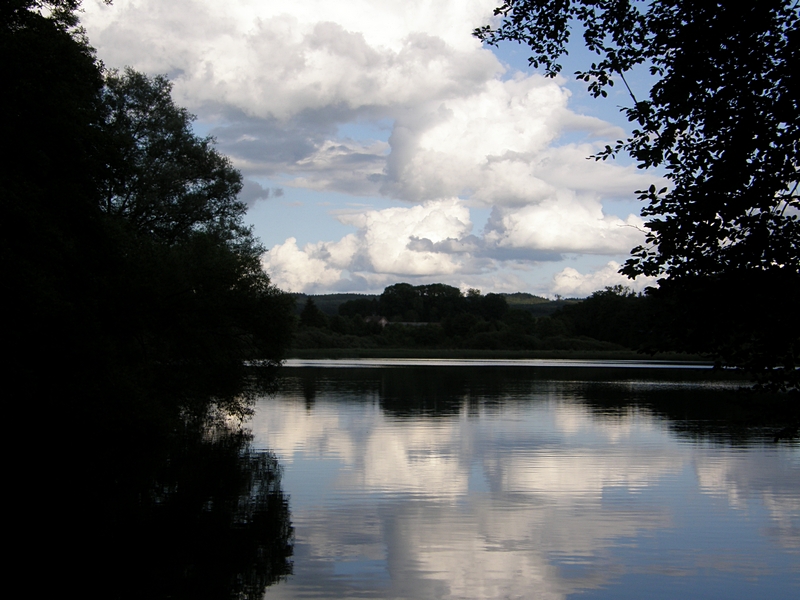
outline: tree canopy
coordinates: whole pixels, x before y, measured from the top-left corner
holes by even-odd
[[[721,1],[656,0],[507,0],[494,11],[501,19],[498,26],[478,28],[475,35],[492,45],[508,39],[531,46],[530,64],[553,76],[561,71],[560,62],[574,29],[582,31],[584,43],[599,58],[575,74],[595,96],[607,96],[607,88],[621,82],[627,86],[625,75],[638,66],[649,69],[654,82],[646,97],[629,88],[632,103],[623,110],[634,128],[629,138],[607,147],[596,158],[606,158],[624,150],[643,167],[664,166],[670,185],[658,191],[654,185],[640,194],[648,204],[642,214],[649,218],[646,245],[635,248],[622,271],[629,275],[704,275],[739,269],[800,268],[800,226],[798,222],[798,152],[800,148],[800,14],[795,0],[771,0],[732,7]]]
[[[500,319],[508,308],[504,297],[497,294],[488,294],[482,297],[478,290],[470,290],[466,297],[459,289],[445,284],[437,283],[416,286],[406,283],[399,283],[386,287],[379,300],[379,309],[382,315],[391,320],[413,322],[438,322],[462,312],[467,312],[489,319]],[[345,307],[339,314],[348,314],[350,307]]]
[[[654,295],[659,296],[672,349],[711,353],[724,364],[741,366],[767,379],[778,379],[798,387],[797,362],[800,351],[800,320],[792,306],[800,302],[800,205],[798,164],[800,140],[800,6],[796,0],[767,0],[734,7],[723,1],[653,0],[505,0],[495,11],[498,24],[475,29],[475,35],[490,44],[514,40],[531,48],[530,64],[551,76],[558,74],[573,31],[581,31],[585,46],[598,57],[575,74],[595,97],[607,95],[609,87],[622,82],[632,101],[623,111],[634,126],[629,138],[607,146],[593,158],[600,160],[625,152],[643,168],[664,168],[669,186],[638,191],[647,227],[645,244],[633,249],[621,272],[631,277],[642,275],[663,276]],[[629,86],[626,76],[636,68],[650,70],[652,86],[643,94]]]
[[[237,200],[241,177],[208,140],[191,134],[191,116],[172,102],[168,81],[131,72],[109,73],[97,59],[77,20],[78,0],[4,0],[0,5],[0,73],[4,86],[0,99],[8,150],[0,163],[1,259],[4,271],[0,291],[5,307],[3,366],[8,399],[18,421],[36,414],[29,438],[38,441],[15,481],[32,490],[42,477],[37,465],[47,464],[48,493],[27,502],[30,521],[63,560],[46,570],[61,586],[89,596],[134,597],[263,596],[265,587],[290,571],[291,528],[276,461],[251,450],[246,433],[237,434],[234,417],[246,414],[253,378],[245,378],[245,358],[277,363],[290,341],[292,300],[272,286],[259,261],[263,250],[244,223],[244,205]],[[88,591],[81,565],[95,566],[96,575]],[[83,539],[86,551],[77,556],[65,541]],[[137,578],[138,585],[123,590],[118,581]],[[85,490],[101,490],[101,503]]]
[[[186,109],[176,106],[171,99],[171,83],[163,76],[151,78],[127,68],[123,74],[112,72],[106,76],[102,97],[106,113],[105,130],[110,139],[109,171],[104,181],[102,211],[122,217],[136,229],[167,244],[174,244],[200,231],[224,236],[232,240],[249,238],[249,231],[240,223],[247,207],[236,199],[242,187],[241,177],[228,160],[213,148],[213,138],[198,138],[191,129],[193,117]]]
[[[213,139],[197,137],[191,129],[192,115],[172,102],[170,83],[163,77],[148,77],[134,71],[108,72],[97,59],[76,18],[77,0],[19,0],[3,4],[0,26],[1,71],[6,88],[0,98],[13,151],[0,165],[0,186],[5,235],[0,249],[6,270],[3,295],[10,300],[8,336],[16,372],[48,390],[48,385],[94,387],[99,399],[113,387],[145,385],[163,365],[200,366],[202,372],[238,373],[246,357],[279,361],[290,340],[292,302],[272,285],[259,260],[264,250],[244,223],[245,205],[237,199],[242,177],[213,146]],[[44,351],[60,358],[49,378],[41,377],[41,356]]]

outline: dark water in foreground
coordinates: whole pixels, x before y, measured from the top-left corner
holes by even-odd
[[[773,442],[775,427],[751,425],[745,415],[731,422],[712,417],[737,383],[715,379],[705,370],[598,368],[590,365],[557,368],[464,362],[458,365],[426,362],[425,366],[349,363],[350,368],[331,368],[318,361],[312,366],[287,366],[279,395],[259,401],[252,424],[254,447],[270,448],[282,466],[282,491],[288,496],[294,535],[293,575],[266,589],[266,598],[757,598],[800,598],[800,445],[796,439]]]

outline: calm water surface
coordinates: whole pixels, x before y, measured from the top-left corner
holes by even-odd
[[[634,369],[625,364],[582,363],[568,367],[554,363],[377,361],[332,363],[295,361],[286,370],[280,393],[259,402],[252,425],[256,446],[273,450],[283,467],[283,491],[287,494],[295,533],[293,576],[267,589],[266,598],[771,598],[800,599],[800,447],[796,440],[773,442],[774,430],[729,427],[695,411],[696,406],[714,404],[738,383],[716,379],[706,370],[667,369],[663,363]]]

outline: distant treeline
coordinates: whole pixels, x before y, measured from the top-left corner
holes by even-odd
[[[397,304],[394,300],[401,299],[401,310],[386,318],[392,321],[417,322],[436,321],[430,317],[432,311],[440,312],[443,305],[464,303],[475,305],[474,297],[483,297],[479,290],[472,289],[463,294],[457,288],[443,284],[435,284],[416,286],[405,283],[399,283],[388,287],[382,294],[367,294],[349,293],[310,295],[306,294],[292,294],[296,300],[296,315],[300,315],[308,298],[311,298],[318,309],[329,317],[337,315],[352,316],[359,314],[363,316],[388,315]],[[486,296],[499,296],[504,298],[508,308],[524,310],[536,317],[550,315],[566,305],[581,302],[581,298],[572,298],[551,300],[528,293],[517,292],[513,293],[487,294]],[[418,310],[423,307],[423,314]]]
[[[400,283],[387,287],[381,295],[340,294],[312,296],[297,295],[298,326],[294,339],[294,349],[371,348],[506,350],[568,350],[587,351],[648,349],[653,346],[656,334],[650,324],[651,300],[622,286],[609,287],[584,299],[551,300],[524,293],[508,294],[482,293],[474,288],[463,293],[457,288],[440,283],[416,286],[406,283]]]

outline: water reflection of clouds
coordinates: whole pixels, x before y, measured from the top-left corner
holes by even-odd
[[[311,492],[316,498],[292,513],[297,536],[295,575],[289,583],[269,589],[267,596],[276,598],[309,595],[328,597],[443,598],[564,598],[573,593],[602,586],[626,574],[642,570],[614,552],[622,544],[635,544],[642,534],[673,527],[673,512],[663,503],[634,503],[627,496],[694,472],[702,492],[726,496],[733,507],[742,507],[742,498],[758,501],[770,512],[780,546],[797,549],[797,519],[800,514],[800,480],[770,459],[752,464],[733,455],[719,460],[712,447],[693,455],[690,445],[674,443],[665,427],[649,414],[633,411],[600,416],[576,402],[511,402],[485,409],[465,406],[460,413],[432,418],[394,418],[384,413],[376,402],[337,402],[320,392],[311,408],[301,399],[273,399],[260,404],[253,425],[257,443],[273,448],[289,472],[301,457],[336,458],[335,473]],[[697,572],[691,556],[662,565],[672,574]],[[469,488],[477,467],[487,484],[483,492]]]
[[[460,432],[458,420],[449,419],[444,421],[422,422],[411,426],[407,423],[387,423],[375,430],[366,444],[363,463],[363,485],[365,489],[377,492],[414,494],[442,498],[467,493],[470,472],[468,464],[462,462],[459,442]]]
[[[364,582],[346,576],[336,564],[370,562],[377,572],[373,574],[374,587],[367,596],[396,598],[532,598],[560,599],[579,590],[600,586],[625,569],[603,551],[614,540],[634,536],[644,528],[652,529],[665,526],[665,516],[653,513],[598,515],[598,507],[584,510],[519,502],[508,503],[487,497],[464,505],[430,501],[407,502],[397,499],[363,508],[357,514],[334,507],[296,519],[297,547],[305,547],[296,557],[295,589],[272,588],[267,597],[296,596],[317,588],[324,589],[327,597],[345,598],[359,596]],[[569,565],[582,564],[581,557],[592,557],[594,565],[565,577]],[[313,573],[302,574],[298,568],[303,560],[313,565]],[[374,563],[381,561],[385,570],[382,578]]]
[[[538,452],[527,455],[518,454],[505,461],[499,461],[496,467],[502,474],[502,491],[532,493],[561,498],[578,495],[600,498],[605,488],[617,486],[624,486],[630,489],[640,488],[653,483],[666,474],[677,472],[682,468],[683,458],[679,456],[672,456],[657,452],[639,452],[635,456],[620,452],[602,452],[588,450],[566,453],[560,452]]]
[[[654,436],[648,436],[637,453],[619,452],[610,447],[621,439],[634,440],[658,430],[637,414],[602,421],[592,429],[592,415],[578,405],[567,405],[534,407],[525,414],[514,407],[506,414],[493,410],[493,420],[507,418],[502,428],[466,417],[466,410],[460,415],[432,420],[399,421],[386,417],[375,404],[358,404],[343,410],[342,403],[326,404],[321,397],[310,411],[302,402],[282,402],[268,408],[262,407],[253,425],[260,439],[265,439],[285,464],[290,464],[298,454],[340,459],[348,466],[346,487],[360,486],[361,491],[421,495],[437,498],[450,498],[468,491],[470,474],[474,463],[480,463],[493,491],[563,495],[568,494],[599,494],[605,486],[639,487],[677,469],[686,461],[686,454],[673,449],[670,455]],[[586,431],[582,442],[570,441],[570,453],[564,452],[564,439],[573,437]]]
[[[793,460],[775,460],[778,454],[798,455],[798,448],[775,447],[752,449],[748,453],[728,454],[720,456],[708,456],[702,453],[695,459],[695,467],[700,488],[704,493],[725,498],[732,508],[742,511],[757,510],[762,507],[768,510],[772,523],[768,533],[784,548],[800,551],[800,466]]]

